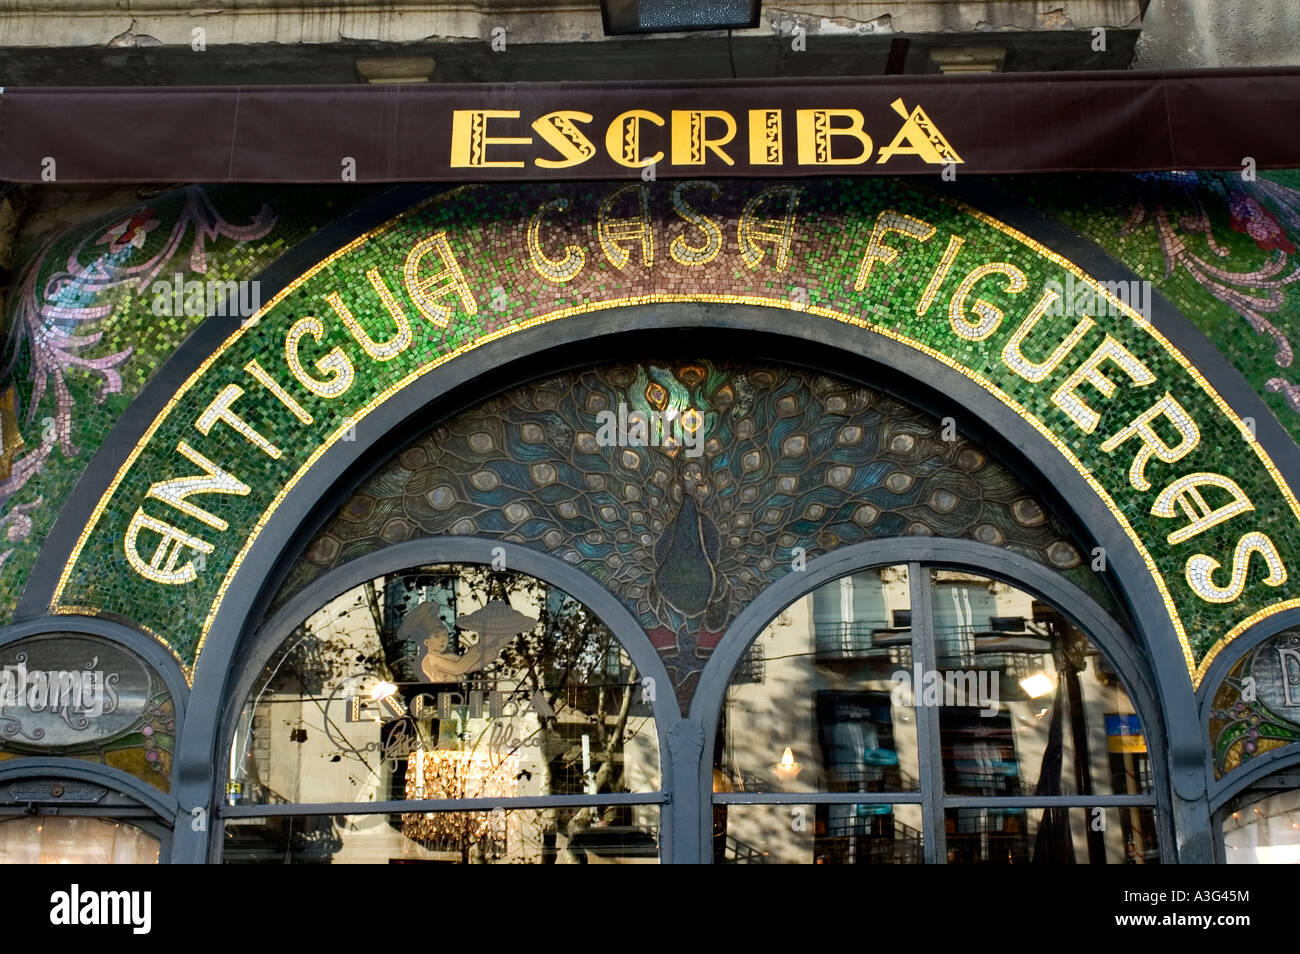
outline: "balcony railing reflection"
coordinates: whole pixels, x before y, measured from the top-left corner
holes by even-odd
[[[833,817],[827,823],[825,841],[820,840],[830,859],[837,863],[882,864],[923,864],[923,844],[921,831],[897,821],[887,806],[879,806],[883,811]],[[878,806],[859,806],[870,810]]]
[[[831,661],[872,659],[908,667],[912,664],[910,627],[885,627],[876,622],[864,621],[819,622],[815,626],[815,653],[818,661]]]
[[[725,848],[721,863],[726,864],[765,864],[770,863],[769,853],[758,848],[727,833],[725,840]]]
[[[758,684],[764,681],[766,673],[766,667],[764,649],[762,643],[756,642],[751,645],[746,653],[738,663],[732,678],[732,684]]]
[[[1029,812],[1023,809],[951,809],[945,823],[949,863],[1027,863],[1030,857],[1028,832]]]
[[[936,632],[936,664],[941,669],[999,670],[1008,677],[1018,680],[1043,669],[1043,656],[1051,657],[1053,649],[1052,639],[1045,630],[1021,618],[1007,618],[993,621],[1002,624],[993,629],[976,631],[965,629]]]

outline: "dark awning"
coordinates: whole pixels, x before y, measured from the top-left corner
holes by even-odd
[[[655,177],[938,174],[950,161],[957,174],[1241,168],[1248,156],[1258,168],[1300,168],[1300,139],[1292,129],[1300,110],[1300,69],[979,75],[688,82],[294,87],[12,88],[0,90],[0,180],[61,183],[200,181],[315,183],[412,181],[632,178],[656,154]]]

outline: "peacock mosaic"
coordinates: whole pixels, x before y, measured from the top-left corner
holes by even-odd
[[[1006,548],[1061,572],[1106,603],[1110,598],[1067,530],[1010,470],[943,423],[878,390],[808,370],[725,361],[665,359],[600,366],[518,387],[440,424],[385,463],[354,492],[309,544],[272,604],[272,612],[324,571],[401,541],[437,534],[471,535],[523,544],[567,561],[603,583],[634,613],[669,668],[685,706],[706,660],[737,613],[771,583],[818,554],[870,539],[913,535],[964,538]],[[672,440],[673,428],[655,428],[654,423],[684,419],[691,438]],[[618,431],[608,428],[612,415],[634,422]],[[649,425],[638,441],[636,421]]]

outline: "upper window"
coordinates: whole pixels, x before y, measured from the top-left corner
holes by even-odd
[[[0,820],[0,864],[156,864],[159,859],[160,842],[158,838],[120,819],[82,816],[30,815],[25,817]]]
[[[1150,765],[1140,719],[1120,681],[1093,643],[1056,609],[1014,586],[973,574],[912,564],[860,571],[824,585],[791,604],[761,635],[733,677],[720,716],[715,754],[715,861],[813,862],[1105,862],[1157,860]],[[754,793],[807,793],[807,804],[755,804]],[[1061,802],[1066,795],[1097,798],[1086,806]],[[764,666],[756,677],[752,660],[760,655]]]
[[[575,599],[531,577],[468,564],[416,567],[364,583],[327,604],[295,630],[268,662],[244,704],[231,748],[226,828],[226,860],[363,860],[604,861],[657,857],[658,812],[654,797],[603,805],[601,796],[657,792],[660,787],[658,742],[649,693],[624,649],[601,622]],[[465,811],[393,812],[394,806],[375,806],[378,816],[365,816],[365,803],[473,800],[494,802]],[[298,830],[271,817],[250,817],[253,805],[303,804]],[[311,803],[358,803],[354,814],[341,820],[311,813]],[[510,810],[511,798],[574,796],[543,810]]]

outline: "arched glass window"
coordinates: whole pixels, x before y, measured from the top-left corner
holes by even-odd
[[[626,863],[657,860],[661,780],[656,723],[632,660],[606,627],[578,601],[535,578],[472,564],[419,566],[369,581],[339,596],[305,620],[269,659],[243,706],[231,744],[223,855],[225,861],[330,862]]]
[[[760,636],[732,676],[720,715],[715,746],[713,859],[720,863],[1159,862],[1150,763],[1140,719],[1117,675],[1093,643],[1057,609],[1012,585],[967,572],[910,564],[859,571],[823,585],[788,606]]]
[[[1216,819],[1221,838],[1222,861],[1228,864],[1300,864],[1300,769],[1293,764],[1259,779],[1233,797],[1217,812]]]
[[[17,818],[0,819],[0,864],[155,864],[159,861],[160,839],[120,819],[61,815],[31,815]]]
[[[1237,800],[1221,822],[1225,862],[1229,864],[1300,864],[1300,788],[1267,794],[1257,789],[1247,798]]]

